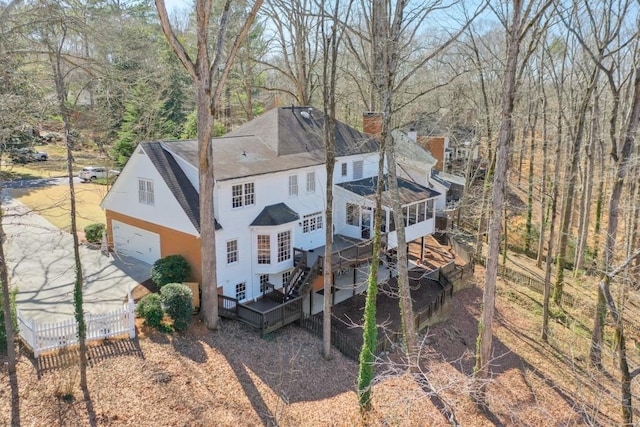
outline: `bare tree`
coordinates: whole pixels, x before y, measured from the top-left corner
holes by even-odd
[[[605,272],[598,286],[598,295],[592,336],[591,353],[591,361],[598,367],[601,363],[601,352],[605,315],[607,307],[613,318],[618,348],[620,373],[622,377],[621,388],[622,410],[625,425],[633,425],[633,420],[631,385],[631,381],[636,375],[640,374],[640,370],[634,371],[633,376],[629,371],[626,350],[625,338],[622,318],[610,291],[611,281],[622,269],[626,267],[640,255],[640,251],[631,256],[619,267],[614,267],[617,243],[618,226],[620,214],[620,201],[624,184],[629,172],[631,155],[635,152],[635,141],[640,119],[640,67],[636,63],[634,71],[633,97],[629,114],[623,136],[623,144],[619,152],[612,146],[612,153],[616,167],[616,172],[609,205],[607,229],[604,252],[604,262]],[[635,52],[635,57],[637,61],[639,51],[636,43]]]
[[[231,0],[225,0],[220,18],[215,44],[209,42],[209,30],[212,8],[212,0],[196,0],[195,5],[196,29],[197,37],[196,56],[194,61],[176,36],[169,20],[164,0],[155,0],[157,11],[164,34],[175,53],[193,80],[197,111],[197,126],[199,161],[199,199],[202,281],[202,317],[208,328],[216,328],[218,323],[217,279],[216,270],[214,192],[215,183],[211,140],[214,116],[218,107],[225,82],[230,72],[233,61],[254,20],[263,0],[256,0],[252,7],[225,60],[223,46],[226,39],[231,4]],[[218,75],[218,67],[223,67],[222,72]]]
[[[324,81],[318,72],[323,53],[321,49],[322,31],[318,17],[325,12],[316,10],[316,2],[312,0],[293,1],[289,0],[267,0],[265,6],[261,12],[268,20],[273,33],[271,38],[272,54],[269,59],[258,59],[258,62],[267,67],[267,72],[273,74],[274,84],[262,87],[266,90],[285,94],[300,105],[311,105],[314,95]],[[288,83],[283,85],[282,79]]]
[[[331,329],[332,301],[330,297],[333,284],[332,264],[333,260],[333,178],[336,159],[336,88],[339,47],[344,31],[344,27],[340,25],[338,15],[345,12],[347,16],[351,9],[351,2],[342,10],[340,0],[335,0],[333,6],[326,7],[325,0],[320,3],[321,15],[321,26],[320,31],[322,36],[323,54],[323,101],[324,115],[323,134],[326,156],[326,193],[325,232],[325,247],[323,271],[324,292],[323,323],[323,354],[326,360],[331,357]]]
[[[501,236],[501,229],[507,170],[508,149],[513,139],[513,125],[512,116],[517,88],[518,62],[522,40],[532,26],[537,25],[551,1],[550,0],[541,2],[533,1],[527,3],[521,0],[516,0],[508,7],[504,5],[509,11],[510,17],[505,19],[503,23],[507,30],[507,56],[501,103],[500,129],[498,135],[492,193],[491,198],[492,202],[488,233],[488,250],[483,297],[482,316],[479,326],[479,334],[477,342],[475,373],[476,378],[481,381],[479,391],[483,392],[489,375],[492,345],[498,260]],[[480,392],[477,399],[484,401]]]

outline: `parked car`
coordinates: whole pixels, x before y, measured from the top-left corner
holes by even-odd
[[[35,160],[40,161],[44,161],[48,160],[48,155],[46,152],[42,151],[34,151],[36,150],[32,151],[28,154]]]
[[[34,149],[28,148],[22,148],[20,149],[13,150],[10,152],[10,156],[13,162],[18,163],[27,163],[33,161],[44,161],[48,160],[48,154],[43,151],[38,151]]]
[[[116,177],[120,174],[120,170],[110,170],[106,168],[102,167],[84,167],[79,173],[79,177],[83,182],[92,181],[98,179],[105,179],[111,177]]]

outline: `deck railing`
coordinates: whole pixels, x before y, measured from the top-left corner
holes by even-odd
[[[418,310],[414,315],[414,321],[418,331],[425,329],[430,323],[434,315],[438,314],[442,309],[447,301],[453,297],[453,287],[449,280],[439,281],[442,289],[438,296],[426,306],[422,307],[413,307]],[[332,345],[345,355],[357,361],[358,361],[362,345],[362,340],[346,334],[335,326],[332,321],[331,330],[331,335]],[[375,354],[379,355],[383,352],[391,351],[397,344],[402,342],[402,332],[380,328],[378,330],[378,337],[375,348]],[[323,329],[322,315],[316,315],[303,317],[299,322],[301,326],[309,330],[321,338]],[[438,277],[442,279],[446,279],[446,277],[438,268]]]
[[[302,317],[302,297],[294,298],[266,311],[261,311],[254,308],[250,305],[239,303],[236,299],[222,295],[218,295],[218,300],[219,314],[224,317],[240,320],[261,331],[262,335],[272,332],[280,328],[296,321]],[[268,297],[276,299],[278,292],[274,291]]]

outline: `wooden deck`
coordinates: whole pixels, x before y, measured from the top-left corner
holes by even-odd
[[[218,295],[219,316],[223,317],[240,320],[261,331],[262,336],[296,321],[302,317],[302,307],[303,297],[300,297],[284,301],[284,295],[277,291],[273,291],[257,301],[249,303],[240,303],[234,298]]]

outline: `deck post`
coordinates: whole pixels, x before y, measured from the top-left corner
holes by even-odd
[[[420,263],[421,265],[423,261],[425,256],[425,238],[423,235],[421,238],[421,248],[420,259]]]

